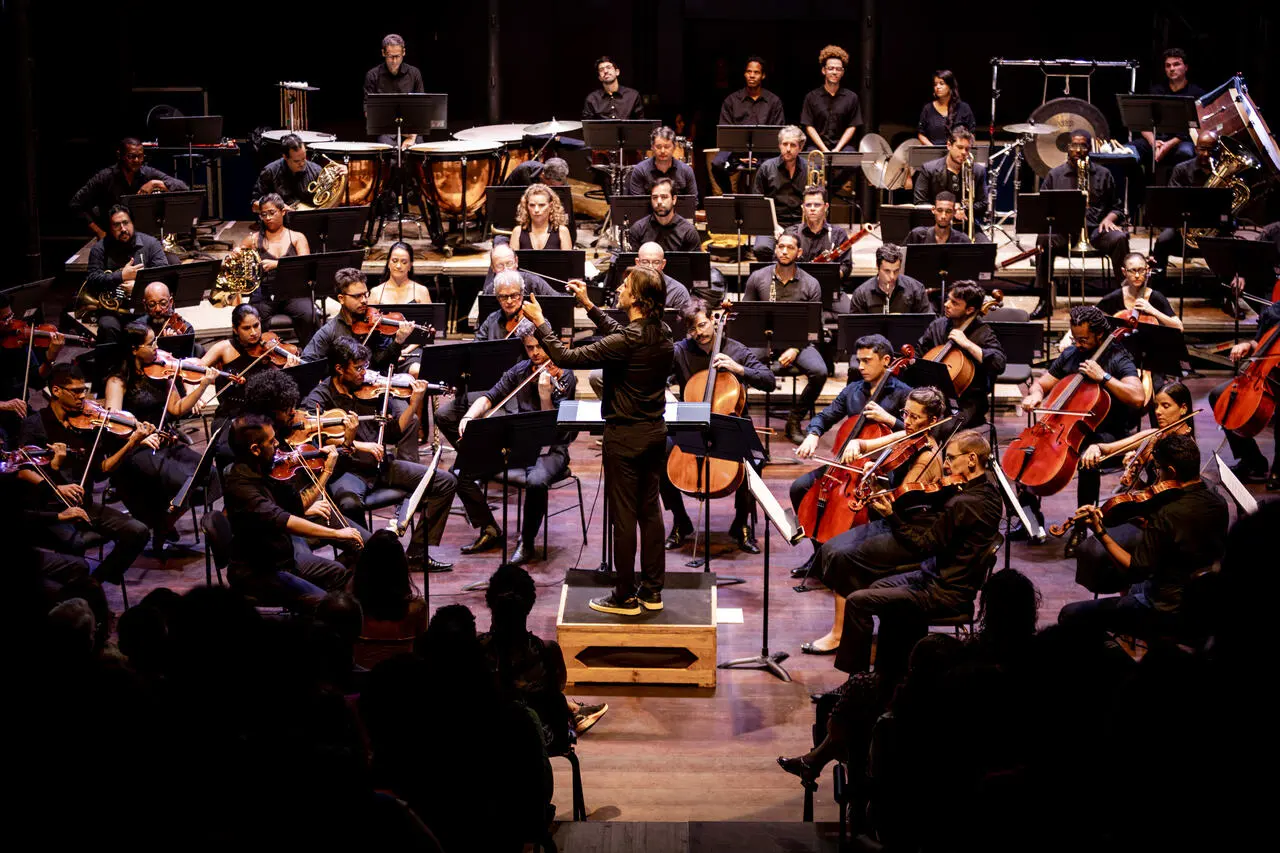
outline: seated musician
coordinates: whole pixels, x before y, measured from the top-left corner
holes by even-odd
[[[985,423],[991,382],[1003,372],[1007,362],[1001,343],[991,328],[984,321],[980,313],[986,292],[974,281],[959,280],[949,289],[943,307],[944,316],[931,322],[917,344],[917,353],[922,356],[935,348],[950,342],[974,364],[975,373],[968,386],[959,396],[960,420],[964,428],[974,428]]]
[[[518,251],[573,249],[574,241],[567,226],[568,216],[559,196],[546,185],[537,183],[530,185],[524,192],[518,204],[516,214],[516,225],[511,233],[510,242]]]
[[[402,321],[394,335],[386,335],[376,328],[367,335],[356,335],[351,326],[368,318],[370,295],[366,275],[358,269],[349,267],[340,269],[335,273],[335,296],[341,307],[337,315],[325,323],[301,352],[303,361],[314,361],[328,358],[340,340],[350,340],[365,343],[371,351],[371,369],[384,374],[387,367],[398,363],[402,356],[404,343],[414,330],[412,321]]]
[[[413,280],[414,254],[412,246],[404,242],[397,241],[391,245],[383,274],[382,283],[372,288],[369,299],[372,305],[428,304],[432,302],[431,294],[428,287]]]
[[[506,270],[517,272],[520,277],[524,296],[533,293],[539,295],[563,295],[563,291],[558,291],[544,279],[535,273],[519,270],[519,262],[515,251],[509,244],[495,245],[490,254],[490,267],[481,290],[482,294],[494,294],[494,281],[497,275]]]
[[[966,244],[971,243],[966,233],[953,225],[957,211],[956,197],[950,191],[942,191],[935,197],[932,210],[935,220],[934,226],[923,225],[912,229],[904,241],[904,245],[935,244]]]
[[[521,337],[528,357],[507,370],[495,385],[473,402],[459,423],[460,438],[465,448],[465,431],[472,420],[485,417],[501,403],[503,414],[555,410],[562,401],[575,399],[576,393],[576,378],[573,371],[560,369],[551,364],[536,335],[533,325],[525,319],[517,332]],[[537,559],[536,538],[546,516],[549,486],[568,475],[570,436],[561,434],[562,441],[549,447],[532,466],[509,470],[509,482],[525,487],[524,508],[519,542],[507,562],[520,565]],[[480,483],[461,477],[458,482],[458,493],[472,492],[466,505],[476,509],[480,517],[469,516],[473,524],[480,530],[498,530],[496,519],[489,508]],[[515,389],[541,369],[538,379]]]
[[[775,263],[751,274],[746,280],[743,297],[745,301],[790,302],[821,302],[822,296],[819,282],[795,264],[799,251],[799,239],[794,231],[788,231],[779,236],[774,247]],[[801,428],[801,420],[815,404],[823,389],[829,374],[825,359],[812,342],[802,349],[791,347],[782,352],[768,365],[776,375],[796,376],[803,374],[807,380],[806,388],[798,397],[787,419],[786,432],[787,438],[798,445],[805,441],[805,434]],[[757,349],[758,356],[766,351]]]
[[[1051,169],[1041,184],[1041,190],[1081,189],[1077,183],[1079,163],[1086,162],[1089,180],[1085,225],[1090,245],[1099,252],[1108,256],[1118,278],[1122,278],[1123,260],[1130,250],[1123,209],[1123,200],[1117,194],[1114,180],[1109,170],[1088,160],[1093,140],[1092,134],[1085,130],[1072,130],[1067,151],[1068,161],[1062,165]],[[1078,235],[1054,234],[1051,247],[1047,235],[1039,236],[1037,244],[1043,251],[1036,264],[1036,287],[1047,294],[1052,265],[1052,251],[1076,242]]]
[[[1185,591],[1195,574],[1211,568],[1224,552],[1230,516],[1225,500],[1200,480],[1200,450],[1191,435],[1168,435],[1157,444],[1152,455],[1162,483],[1176,482],[1182,485],[1163,494],[1157,506],[1144,515],[1146,525],[1123,544],[1108,531],[1098,506],[1082,507],[1111,564],[1111,586],[1129,587],[1123,595],[1069,603],[1059,612],[1058,621],[1063,628],[1088,632],[1102,638],[1103,632],[1116,632],[1148,639],[1164,636],[1177,636],[1188,626],[1185,620]]]
[[[90,231],[99,239],[105,239],[109,233],[112,209],[121,204],[121,199],[127,195],[169,191],[185,191],[190,189],[186,183],[145,164],[145,151],[139,139],[129,137],[122,140],[117,149],[117,164],[97,172],[73,196],[70,203],[72,213],[84,219]]]
[[[867,537],[852,555],[858,588],[847,597],[843,628],[834,667],[849,674],[870,669],[874,616],[880,616],[880,631],[876,649],[876,670],[890,679],[905,672],[911,649],[927,632],[929,619],[970,613],[984,578],[981,557],[994,541],[1003,515],[1004,497],[989,470],[991,449],[980,433],[969,429],[954,436],[944,449],[944,474],[962,482],[942,493],[948,495],[936,513],[921,518],[901,515],[886,495],[872,501],[872,508],[888,520],[890,531]]]
[[[1159,325],[1182,330],[1183,324],[1174,311],[1165,295],[1149,286],[1153,271],[1149,268],[1146,256],[1138,252],[1131,252],[1125,256],[1122,269],[1124,277],[1122,286],[1103,297],[1098,303],[1098,307],[1103,313],[1113,317],[1135,309],[1141,314],[1154,317]]]
[[[902,274],[904,252],[901,247],[891,243],[886,243],[876,249],[877,276],[865,281],[856,288],[850,300],[849,313],[873,314],[904,313],[934,313],[924,285],[916,279]]]
[[[699,251],[700,241],[694,224],[676,212],[676,196],[671,179],[661,178],[654,182],[649,194],[651,213],[630,224],[626,231],[627,246],[633,249],[651,241],[657,243],[666,251],[678,252]]]
[[[778,133],[779,156],[763,160],[756,172],[753,188],[753,193],[773,199],[777,223],[784,229],[801,222],[804,192],[807,185],[807,174],[804,165],[799,162],[799,154],[804,144],[804,133],[798,126],[790,125],[781,129]],[[762,261],[772,260],[775,238],[767,234],[756,237],[753,248],[756,259]]]
[[[357,416],[377,416],[384,410],[382,397],[365,400],[357,398],[356,391],[362,386],[370,364],[370,349],[354,340],[341,340],[335,343],[329,357],[332,374],[305,397],[300,407],[308,414],[339,409],[349,414],[343,445],[353,452],[338,463],[338,475],[329,485],[329,493],[342,513],[352,519],[363,516],[365,495],[376,489],[397,489],[406,492],[406,501],[427,471],[427,466],[401,458],[387,459],[388,447],[397,445],[401,436],[417,430],[417,417],[421,411],[427,388],[425,381],[415,379],[408,402],[393,397],[387,409],[389,419],[382,431],[382,443],[378,442],[380,427],[376,420],[356,421]],[[453,476],[444,470],[437,469],[427,489],[424,500],[428,544],[439,545],[448,516],[448,509],[457,486]],[[449,570],[452,565],[428,558],[428,568],[434,572]]]
[[[535,183],[541,183],[551,187],[568,186],[569,168],[567,162],[559,157],[552,157],[543,162],[532,159],[519,164],[512,170],[503,183],[507,186],[529,186]]]
[[[1107,316],[1095,306],[1077,305],[1070,310],[1070,327],[1073,343],[1052,362],[1046,372],[1036,379],[1020,405],[1025,412],[1037,410],[1059,382],[1077,374],[1102,385],[1112,399],[1111,406],[1095,432],[1087,435],[1079,450],[1083,454],[1091,444],[1114,441],[1131,433],[1145,398],[1141,380],[1132,358],[1123,346],[1109,345],[1100,364],[1093,356],[1111,332]],[[1080,506],[1096,504],[1100,493],[1100,475],[1097,470],[1081,469],[1077,476],[1077,499]],[[1064,556],[1073,557],[1086,531],[1083,525],[1077,523],[1067,541]]]
[[[249,297],[249,302],[259,308],[264,317],[269,318],[283,314],[290,318],[300,346],[307,346],[316,332],[316,318],[315,307],[309,295],[285,299],[277,298],[271,291],[279,258],[311,255],[307,237],[301,232],[291,230],[284,226],[285,203],[279,195],[269,194],[259,199],[258,211],[263,227],[259,234],[247,234],[240,245],[241,250],[254,249],[259,253],[261,268],[261,284]]]
[[[845,418],[862,416],[891,430],[902,430],[905,426],[901,415],[910,388],[894,376],[885,376],[892,360],[892,345],[882,335],[868,335],[857,339],[853,349],[853,360],[862,381],[851,381],[824,410],[810,421],[807,432],[795,453],[801,459],[811,459],[817,451],[820,437]],[[825,472],[825,468],[818,468],[796,479],[789,488],[792,505],[797,511],[810,488]],[[804,576],[813,562],[813,556],[804,565],[793,571],[793,576]],[[884,383],[877,400],[871,399],[872,392],[883,377]]]
[[[174,311],[173,299],[168,286],[163,282],[156,281],[148,284],[143,293],[143,305],[147,312],[144,320],[154,333],[161,337],[181,335],[193,335],[195,331],[194,327]],[[204,353],[197,343],[196,348],[200,350],[197,355]]]
[[[1280,491],[1280,418],[1273,417],[1271,424],[1276,440],[1269,476],[1267,462],[1254,437],[1240,435],[1230,430],[1226,431],[1226,438],[1237,463],[1230,468],[1242,482],[1249,483],[1266,481],[1268,491]],[[1255,353],[1262,338],[1280,322],[1280,302],[1274,302],[1259,313],[1254,339],[1236,344],[1230,352],[1233,362],[1239,365]],[[1214,407],[1221,395],[1227,391],[1231,383],[1227,381],[1216,387],[1209,393],[1209,405]]]
[[[863,123],[859,98],[853,91],[840,85],[848,63],[848,53],[837,45],[827,45],[820,52],[819,61],[823,78],[823,85],[809,92],[804,99],[799,124],[803,126],[812,147],[824,153],[854,150],[852,144],[857,127]],[[846,181],[855,174],[852,168],[843,168],[834,172],[827,184],[834,193],[841,191]]]
[[[807,654],[834,654],[841,641],[846,597],[861,587],[854,555],[865,539],[892,531],[889,521],[877,513],[874,519],[830,538],[819,547],[814,558],[814,568],[833,595],[834,615],[832,626],[828,633],[814,642],[801,644],[801,652]],[[935,387],[923,387],[910,390],[902,409],[903,429],[879,438],[853,439],[845,445],[839,461],[848,464],[866,454],[873,454],[904,438],[934,425],[945,412],[946,401]],[[890,476],[886,488],[893,489],[907,483],[931,484],[943,475],[943,462],[938,445],[931,433],[924,433],[924,445],[895,468],[884,471]],[[913,524],[928,524],[933,516],[932,510],[924,504],[897,508],[902,516],[911,520]]]
[[[0,447],[11,450],[18,434],[21,422],[28,414],[28,400],[23,398],[24,388],[29,396],[30,388],[43,385],[66,342],[62,334],[56,333],[51,336],[48,348],[19,346],[14,348],[0,347]],[[15,318],[11,300],[8,294],[0,292],[0,326],[12,322]]]
[[[655,129],[651,134],[652,155],[634,166],[627,179],[627,195],[649,195],[658,179],[666,178],[672,182],[672,196],[698,196],[695,174],[691,166],[683,160],[675,159],[676,135],[671,128],[663,126]]]
[[[250,353],[261,341],[263,335],[260,311],[252,305],[243,303],[234,308],[231,315],[232,332],[229,337],[213,344],[201,358],[202,363],[228,373],[243,374],[246,370],[250,370],[249,377],[276,369],[277,365],[269,358],[261,358]],[[243,404],[247,397],[246,386],[234,385],[229,388],[219,390],[215,426],[226,423],[243,412]],[[297,357],[288,360],[286,366],[302,363]]]
[[[1214,130],[1203,130],[1197,136],[1193,157],[1178,163],[1170,173],[1169,186],[1184,188],[1202,188],[1213,173],[1212,159],[1217,149],[1219,136]],[[1184,255],[1185,249],[1180,229],[1166,228],[1160,232],[1151,251],[1155,266],[1152,272],[1153,284],[1162,284],[1166,275],[1170,256],[1179,255],[1186,262]]]
[[[785,125],[784,105],[779,97],[762,86],[766,73],[764,60],[758,56],[750,56],[747,60],[744,73],[745,87],[727,96],[722,103],[718,125]],[[746,164],[747,152],[720,151],[714,158],[710,167],[713,178],[722,193],[733,193],[731,178],[732,171],[743,166],[754,167],[755,163]]]
[[[310,206],[312,202],[312,194],[308,189],[309,185],[316,181],[323,169],[320,163],[308,159],[305,145],[298,135],[290,133],[281,137],[282,157],[264,166],[257,179],[253,191],[252,209],[257,213],[260,201],[269,195],[279,196],[288,210],[297,209],[299,204]]]
[[[581,117],[585,120],[627,120],[644,118],[644,106],[639,92],[620,84],[619,80],[621,69],[609,56],[601,56],[595,60],[595,67],[600,86],[589,93],[585,98]]]
[[[798,232],[800,243],[800,262],[811,262],[816,256],[840,246],[849,236],[845,227],[828,222],[829,205],[827,189],[821,186],[806,186],[802,206],[803,219]],[[845,250],[836,261],[840,266],[841,278],[847,277],[851,270],[851,248]]]
[[[1160,169],[1179,164],[1195,156],[1191,142],[1176,135],[1161,134],[1158,138],[1150,131],[1142,131],[1132,146],[1139,156],[1139,164],[1146,170],[1150,169],[1153,148],[1156,163]],[[1204,88],[1189,80],[1187,54],[1182,48],[1172,47],[1163,52],[1163,64],[1164,80],[1152,83],[1148,90],[1151,95],[1173,95],[1198,99],[1207,93]]]
[[[109,233],[93,245],[89,254],[87,278],[85,284],[86,292],[98,297],[105,293],[113,293],[119,300],[121,310],[98,309],[95,319],[98,327],[96,338],[99,344],[112,343],[119,339],[123,326],[132,321],[133,317],[129,310],[129,302],[138,270],[168,265],[168,259],[159,240],[147,234],[136,232],[128,208],[118,204],[109,209]]]
[[[47,526],[31,531],[33,543],[61,553],[82,556],[86,548],[82,533],[89,529],[115,545],[91,575],[100,582],[122,584],[125,573],[147,545],[150,531],[142,521],[93,499],[93,484],[97,476],[109,474],[152,434],[153,426],[143,423],[123,442],[110,433],[104,434],[99,449],[90,456],[94,435],[74,429],[68,420],[81,414],[89,389],[84,375],[76,364],[64,361],[53,366],[49,378],[50,405],[25,416],[18,437],[19,446],[33,445],[54,451],[50,463],[40,469],[54,481],[52,487],[31,466],[23,466],[15,476],[28,487],[24,506],[57,513],[57,517],[47,515]],[[63,512],[75,508],[82,512]]]
[[[258,415],[241,415],[231,425],[230,443],[235,459],[224,475],[224,504],[232,535],[228,578],[232,588],[252,597],[259,605],[316,607],[328,591],[343,590],[349,582],[351,571],[342,563],[318,555],[308,540],[330,544],[342,550],[349,561],[363,546],[364,536],[359,528],[345,524],[324,496],[324,490],[338,461],[338,448],[332,448],[323,469],[315,474],[318,485],[301,474],[296,483],[276,481],[270,475],[276,454],[281,448],[271,419]]]
[[[693,299],[684,311],[688,336],[674,346],[671,383],[679,387],[681,400],[685,400],[685,388],[692,376],[709,369],[715,339],[716,325],[709,305],[704,299]],[[716,369],[731,374],[744,384],[762,391],[772,391],[776,383],[774,375],[751,350],[736,340],[725,336],[714,362]],[[663,504],[672,515],[673,525],[664,545],[668,551],[679,548],[694,531],[693,524],[685,509],[681,494],[671,483],[664,465],[660,487]],[[740,550],[753,554],[760,553],[754,534],[754,500],[745,482],[735,494],[735,517],[728,531]],[[674,442],[668,438],[668,455]]]
[[[517,270],[506,270],[495,276],[493,292],[498,301],[498,309],[487,316],[480,324],[475,333],[475,340],[500,340],[511,336],[522,317],[522,308],[525,294],[523,277]]]
[[[964,198],[962,171],[964,162],[970,157],[975,138],[968,127],[958,125],[952,128],[947,140],[947,152],[944,156],[926,163],[915,174],[913,180],[913,195],[915,204],[932,204],[943,191],[951,193],[954,200],[954,219],[959,229],[967,233],[967,211],[959,201]],[[973,162],[973,172],[974,242],[990,242],[981,229],[986,220],[987,209],[987,170],[984,164]]]
[[[917,139],[924,145],[947,145],[952,128],[959,126],[971,128],[977,127],[972,108],[961,99],[955,76],[951,70],[936,70],[932,79],[932,99],[922,107],[917,129]]]
[[[217,377],[216,371],[209,367],[200,381],[188,389],[182,379],[154,378],[146,375],[143,370],[156,361],[161,341],[144,321],[138,321],[125,328],[123,341],[128,351],[120,368],[106,380],[103,402],[110,410],[127,410],[141,421],[156,427],[163,424],[167,432],[176,433],[176,438],[148,435],[142,445],[134,448],[112,474],[112,482],[117,488],[123,502],[133,516],[146,524],[153,532],[155,550],[160,551],[165,540],[177,541],[171,527],[177,519],[169,514],[170,503],[197,467],[200,457],[177,428],[179,421],[190,414],[200,399]]]
[[[420,70],[404,61],[407,51],[404,40],[399,34],[388,34],[381,41],[381,51],[384,61],[368,71],[364,79],[363,90],[365,94],[399,94],[422,93],[426,91]],[[407,148],[417,142],[417,135],[413,133],[401,134],[401,147]],[[396,144],[396,133],[379,135],[377,142],[393,146]]]

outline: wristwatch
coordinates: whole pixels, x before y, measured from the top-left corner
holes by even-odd
[[[1113,379],[1112,374],[1108,372],[1103,373],[1102,381],[1104,384],[1108,383]]]

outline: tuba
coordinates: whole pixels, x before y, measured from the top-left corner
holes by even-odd
[[[244,297],[257,290],[261,283],[262,272],[260,255],[254,247],[231,252],[223,258],[219,272],[209,298],[210,303],[218,308],[238,305]]]
[[[825,187],[825,158],[822,151],[815,149],[806,154],[806,167],[807,173],[806,186],[814,186]]]
[[[965,210],[967,235],[971,242],[974,235],[974,209],[975,195],[974,162],[971,152],[962,163],[961,172],[961,207]]]
[[[308,185],[307,190],[313,197],[313,204],[315,208],[326,208],[338,205],[345,192],[347,176],[339,164],[323,154],[328,162],[323,168],[317,179]]]
[[[1252,195],[1250,186],[1239,176],[1258,167],[1258,160],[1238,143],[1228,137],[1221,137],[1218,142],[1218,157],[1211,160],[1211,174],[1204,184],[1205,188],[1226,187],[1232,190],[1231,214],[1233,219],[1249,201]],[[1190,248],[1198,248],[1198,237],[1216,236],[1219,230],[1211,228],[1196,228],[1187,230],[1186,243]]]

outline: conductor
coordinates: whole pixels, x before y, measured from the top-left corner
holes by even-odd
[[[603,368],[603,459],[607,504],[612,520],[616,587],[610,595],[590,601],[590,608],[601,612],[632,616],[663,607],[661,594],[665,576],[664,532],[659,487],[666,453],[665,396],[673,358],[673,343],[670,330],[661,322],[666,290],[662,275],[651,269],[633,266],[618,291],[618,306],[627,312],[629,322],[625,326],[611,319],[590,301],[583,281],[571,280],[567,285],[604,337],[593,343],[567,350],[545,318],[536,298],[531,294],[521,306],[526,317],[535,324],[538,338],[551,361],[559,367],[574,369]],[[637,551],[637,528],[642,576],[641,585],[637,595],[634,564]]]

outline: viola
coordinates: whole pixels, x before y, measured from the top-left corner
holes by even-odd
[[[672,484],[683,493],[695,496],[719,498],[735,492],[745,479],[744,463],[706,457],[698,457],[674,445],[667,458],[667,472]],[[716,329],[708,368],[693,374],[686,383],[683,393],[684,400],[698,400],[710,404],[712,413],[739,416],[746,407],[747,395],[745,387],[733,374],[714,367],[715,357],[721,353],[725,328],[732,315],[720,311],[714,318]]]
[[[341,440],[345,438],[345,421],[348,414],[344,409],[335,408],[323,412],[318,415],[313,413],[303,414],[290,425],[286,440],[290,445],[297,446],[315,438],[318,433],[326,439],[336,439]],[[359,415],[357,419],[361,422],[377,420],[381,415]]]
[[[321,471],[324,467],[329,453],[328,449],[319,449],[314,445],[304,443],[289,451],[280,451],[275,454],[270,474],[271,478],[280,481],[287,481],[291,479],[304,467],[313,472]],[[339,453],[343,452],[346,448],[339,448]]]
[[[1272,421],[1276,406],[1275,393],[1270,380],[1270,375],[1280,363],[1280,323],[1270,329],[1260,340],[1245,369],[1233,378],[1214,406],[1215,420],[1225,429],[1247,437],[1256,436]]]
[[[169,315],[158,333],[158,337],[173,336],[178,336],[192,333],[192,325],[183,318],[176,311],[172,311]]]
[[[854,465],[840,468],[828,465],[822,477],[817,478],[801,502],[798,513],[799,524],[818,542],[825,542],[830,538],[869,520],[865,505],[855,508],[856,488],[861,480],[882,470],[882,460],[889,454],[883,454],[874,461],[869,459],[857,461]],[[864,411],[855,419],[846,419],[837,434],[835,442],[837,460],[842,457],[846,446],[853,439],[863,440],[882,437],[891,434],[892,428],[867,419]],[[878,402],[889,377],[898,373],[915,357],[911,346],[903,346],[902,357],[894,360],[872,389],[870,401]]]
[[[1102,385],[1078,373],[1069,379],[1058,382],[1040,406],[1046,413],[1008,445],[1001,459],[1002,469],[1008,478],[1021,483],[1035,495],[1045,496],[1057,493],[1070,482],[1079,464],[1080,448],[1086,436],[1092,433],[1108,414],[1112,400]],[[1126,322],[1114,329],[1092,355],[1092,360],[1098,362],[1112,344],[1133,332],[1133,327]]]
[[[66,422],[74,429],[85,431],[103,429],[119,437],[127,437],[133,434],[141,423],[136,416],[126,410],[111,410],[94,401],[85,400],[80,414],[71,415]],[[181,440],[179,434],[169,430],[160,430],[156,432],[167,440],[175,441]]]
[[[356,336],[363,337],[369,335],[375,330],[384,335],[391,336],[397,334],[400,324],[407,320],[401,312],[391,312],[383,313],[374,308],[369,307],[364,318],[354,320],[351,325],[352,331]],[[432,343],[437,332],[433,326],[414,323],[414,329],[425,332],[429,339]]]
[[[1114,496],[1103,503],[1099,508],[1102,512],[1103,523],[1109,527],[1131,522],[1139,521],[1141,517],[1152,513],[1162,505],[1177,496],[1178,491],[1201,481],[1196,479],[1188,481],[1180,481],[1168,480],[1159,482],[1148,488]],[[1048,529],[1050,534],[1059,538],[1076,522],[1085,519],[1089,514],[1081,507],[1068,519],[1059,525],[1050,525]]]
[[[201,381],[209,368],[196,358],[186,358],[180,359],[163,350],[157,350],[155,360],[143,368],[143,373],[153,379],[169,381],[176,374],[186,383],[196,384]],[[240,375],[217,370],[218,377],[237,384],[244,384],[246,380]]]
[[[968,482],[965,478],[955,475],[949,475],[929,483],[916,482],[903,484],[895,489],[871,493],[868,497],[869,501],[881,497],[886,497],[890,502],[895,504],[901,499],[908,496],[914,496],[933,495]]]
[[[265,358],[273,364],[281,368],[288,366],[292,361],[300,360],[300,351],[297,346],[282,341],[278,335],[272,332],[265,332],[261,337],[258,343],[245,348],[246,355],[256,359]]]
[[[54,324],[31,325],[16,317],[11,317],[0,322],[0,346],[6,349],[16,349],[29,346],[47,348],[58,331]],[[64,341],[91,347],[93,342],[91,337],[63,334]]]
[[[1201,410],[1197,410],[1170,424],[1145,438],[1140,446],[1126,461],[1120,480],[1121,487],[1126,491],[1132,489],[1137,483],[1142,472],[1151,461],[1156,447],[1165,434],[1188,434],[1192,429],[1184,424],[1193,418]]]

